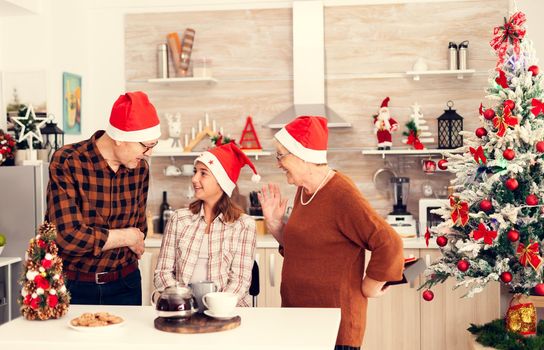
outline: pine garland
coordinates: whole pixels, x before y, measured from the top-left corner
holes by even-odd
[[[515,333],[506,330],[503,319],[498,319],[483,325],[476,325],[472,324],[467,330],[476,336],[476,341],[485,346],[492,347],[499,350],[540,350],[544,349],[544,320],[539,321],[537,328],[537,335],[534,337],[525,337]]]

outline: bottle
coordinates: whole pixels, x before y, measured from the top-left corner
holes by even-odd
[[[162,43],[157,46],[157,77],[161,79],[165,79],[169,77],[169,72],[168,51],[168,47],[166,43]]]
[[[465,70],[467,69],[468,55],[468,46],[469,42],[470,41],[466,40],[459,44],[459,53],[458,51],[459,58],[458,56],[459,64],[459,70]]]
[[[164,233],[164,231],[167,221],[164,220],[165,216],[165,212],[171,211],[171,206],[168,204],[167,199],[167,192],[163,190],[163,200],[160,206],[159,225],[159,229],[160,233]],[[171,213],[169,214],[166,215],[171,215]],[[169,217],[170,216],[166,217],[169,218]]]
[[[449,42],[448,49],[448,62],[449,66],[448,67],[449,70],[457,70],[458,68],[458,57],[457,44],[453,42]]]

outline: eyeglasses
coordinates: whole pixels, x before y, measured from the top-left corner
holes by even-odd
[[[275,156],[278,162],[279,161],[280,161],[285,157],[290,154],[292,153],[288,152],[284,154],[282,154],[278,152],[277,151]]]
[[[158,144],[158,141],[156,142],[155,143],[151,145],[147,145],[141,142],[139,142],[140,145],[144,147],[143,155],[144,154],[148,153],[147,152]]]

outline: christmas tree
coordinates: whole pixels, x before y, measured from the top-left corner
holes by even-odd
[[[30,240],[29,247],[26,253],[26,259],[24,269],[24,274],[21,280],[22,288],[19,300],[21,307],[21,313],[26,319],[31,320],[39,319],[43,320],[62,317],[68,310],[70,296],[64,284],[64,280],[62,276],[62,261],[58,254],[58,249],[55,242],[56,232],[56,228],[52,225],[48,223],[44,223],[40,227],[36,236]]]
[[[544,185],[543,171],[544,161],[544,128],[543,77],[539,70],[532,43],[524,39],[525,33],[525,14],[517,12],[500,27],[496,28],[491,45],[498,57],[497,64],[489,79],[488,98],[494,102],[487,107],[480,105],[481,126],[474,132],[463,131],[465,141],[464,154],[449,154],[447,168],[457,176],[451,181],[455,191],[449,200],[449,206],[435,211],[446,220],[433,232],[443,255],[426,270],[427,280],[420,288],[426,288],[422,296],[427,300],[433,299],[432,286],[452,277],[458,281],[457,285],[468,288],[466,296],[471,296],[481,291],[490,281],[501,281],[514,293],[544,295],[543,276],[541,266],[543,261],[544,217],[543,211]],[[431,238],[428,231],[426,238]]]
[[[434,141],[428,125],[426,125],[427,122],[424,118],[422,113],[421,113],[419,104],[415,103],[411,106],[412,108],[412,113],[409,121],[406,125],[408,131],[402,134],[407,137],[401,141],[406,144],[411,145],[415,149],[423,149],[425,148],[423,144],[428,143],[433,143]]]

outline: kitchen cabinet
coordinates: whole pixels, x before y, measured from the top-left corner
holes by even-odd
[[[500,292],[498,283],[492,283],[482,292],[471,298],[460,298],[467,292],[462,288],[453,291],[455,280],[449,280],[445,283],[432,288],[435,296],[432,302],[424,301],[421,296],[421,291],[416,291],[422,280],[423,276],[417,279],[414,286],[406,285],[391,286],[387,294],[380,298],[369,300],[367,315],[367,323],[363,347],[365,349],[396,350],[400,349],[441,350],[469,350],[466,333],[470,323],[482,324],[499,317],[500,309]],[[439,258],[440,252],[436,249],[405,249],[405,256],[415,255],[429,262]]]
[[[7,322],[15,318],[15,316],[19,315],[18,310],[15,312],[18,307],[17,300],[19,296],[18,280],[20,276],[21,263],[21,258],[17,257],[0,257],[0,324]]]
[[[281,275],[283,262],[283,258],[279,253],[277,248],[258,248],[256,251],[256,260],[259,267],[259,274],[260,292],[257,298],[257,307],[281,307],[281,302],[280,288],[281,284]]]

